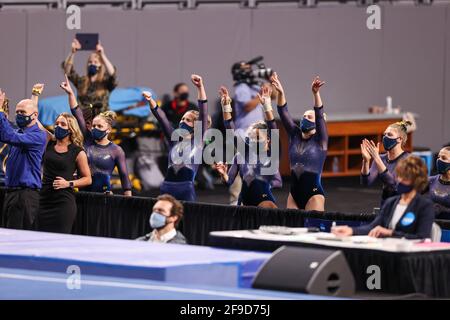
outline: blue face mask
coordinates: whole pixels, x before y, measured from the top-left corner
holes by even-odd
[[[386,136],[383,136],[383,143],[384,149],[388,151],[392,149],[398,144],[397,139],[399,138],[390,138]]]
[[[411,192],[413,189],[413,185],[407,185],[399,182],[398,184],[397,182],[397,193],[400,194],[405,194]]]
[[[450,163],[442,161],[443,160],[437,159],[436,162],[436,167],[439,174],[446,174],[449,169],[450,171]]]
[[[303,133],[306,133],[310,131],[315,129],[316,127],[315,122],[309,121],[308,119],[304,118],[303,117],[300,124],[300,128]]]
[[[27,116],[25,115],[20,114],[16,114],[16,123],[19,128],[24,128],[28,126],[33,120],[31,117],[32,115]]]
[[[102,140],[107,134],[107,130],[103,131],[96,128],[95,128],[91,130],[93,138],[93,139],[99,141],[97,140]]]
[[[55,137],[57,140],[61,140],[68,136],[70,133],[70,131],[59,126],[56,126],[55,129]]]
[[[90,64],[88,67],[88,75],[91,76],[95,76],[93,75],[97,74],[99,67],[93,64]]]
[[[149,221],[150,225],[153,229],[159,229],[165,226],[166,224],[166,216],[163,215],[157,212],[153,212],[150,217]]]
[[[190,126],[184,122],[180,122],[179,127],[177,128],[181,129],[185,129],[186,130],[191,134],[194,132],[194,128]]]

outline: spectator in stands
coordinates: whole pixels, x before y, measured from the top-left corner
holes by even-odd
[[[173,91],[173,99],[163,104],[161,108],[165,113],[167,118],[174,128],[178,125],[185,112],[192,110],[199,110],[197,106],[193,102],[189,101],[189,87],[184,83],[179,83],[174,86]]]
[[[412,124],[408,121],[402,121],[390,125],[384,132],[382,143],[384,148],[387,152],[384,154],[380,154],[380,143],[375,144],[375,142],[364,139],[361,144],[361,151],[363,159],[361,173],[361,184],[365,186],[373,184],[378,177],[383,182],[383,187],[381,207],[385,200],[398,194],[396,189],[395,168],[399,161],[411,155],[403,149],[407,140],[408,127]]]
[[[86,151],[92,176],[92,184],[86,188],[86,191],[97,192],[111,192],[111,185],[110,181],[114,170],[117,167],[120,178],[123,191],[125,196],[132,196],[132,186],[129,177],[125,154],[122,148],[118,145],[110,141],[108,137],[111,131],[116,115],[113,111],[108,111],[98,114],[93,120],[91,126],[93,130],[89,130],[82,111],[79,107],[74,93],[66,75],[66,81],[61,83],[61,88],[67,93],[72,114],[76,119],[84,138],[84,147]]]
[[[81,45],[75,38],[72,43],[71,52],[62,64],[64,72],[68,75],[69,80],[73,83],[77,90],[79,104],[82,109],[92,108],[93,117],[100,113],[109,110],[109,96],[111,91],[117,86],[116,74],[116,69],[107,57],[103,47],[100,43],[97,44],[96,51],[89,56],[86,67],[86,75],[80,76],[75,70],[73,64],[74,56],[77,51],[81,49]]]
[[[438,218],[450,219],[450,147],[445,147],[440,150],[436,163],[436,167],[439,174],[429,177],[429,183],[428,194],[431,199],[434,203],[436,211]]]
[[[385,201],[383,206],[380,212],[370,224],[352,228],[347,226],[334,227],[331,232],[338,236],[367,235],[378,238],[385,237],[391,237],[415,239],[423,239],[430,238],[435,215],[435,211],[432,201],[420,194],[427,185],[428,181],[427,176],[427,167],[422,159],[416,156],[410,156],[400,161],[396,167],[396,176],[397,183],[396,190],[399,195],[391,197]]]
[[[181,232],[176,230],[177,227],[183,216],[183,204],[170,195],[164,194],[157,197],[157,201],[152,208],[152,213],[150,217],[150,226],[154,230],[150,233],[136,240],[164,243],[179,244],[186,244],[186,240],[184,236]]]
[[[8,120],[3,109],[0,112],[0,142],[10,145],[10,149],[6,165],[6,179],[5,184],[7,188],[3,206],[3,212],[6,219],[6,227],[17,229],[32,229],[36,217],[38,213],[39,203],[39,191],[42,185],[41,178],[41,164],[46,142],[46,133],[39,128],[38,121],[38,109],[36,104],[30,99],[24,99],[18,103],[15,110],[18,129],[15,129]],[[0,106],[4,107],[5,95],[0,89]],[[42,90],[33,87],[33,95],[40,95]]]

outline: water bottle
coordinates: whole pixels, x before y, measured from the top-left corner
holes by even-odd
[[[335,173],[339,172],[339,160],[337,156],[336,155],[333,159],[332,165],[332,169],[333,173]]]

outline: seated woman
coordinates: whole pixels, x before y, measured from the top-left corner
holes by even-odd
[[[429,182],[428,195],[434,203],[436,211],[437,218],[444,219],[450,219],[450,147],[445,147],[440,150],[438,155],[438,159],[436,161],[436,166],[438,174],[430,177]]]
[[[272,193],[271,189],[275,187],[281,187],[281,180],[278,174],[278,167],[271,171],[275,171],[271,174],[265,174],[264,170],[270,168],[272,164],[271,161],[269,144],[271,140],[270,133],[272,129],[276,129],[271,103],[271,91],[270,87],[264,86],[259,97],[260,101],[263,106],[266,122],[257,122],[251,125],[246,133],[248,137],[244,143],[245,147],[244,155],[238,151],[233,159],[233,163],[227,171],[227,165],[222,162],[215,164],[215,168],[221,176],[223,181],[229,186],[233,183],[238,173],[243,180],[241,191],[239,197],[239,203],[248,206],[254,206],[270,208],[277,208],[275,199]],[[230,129],[234,129],[234,125],[231,115],[231,99],[226,88],[222,87],[220,91],[225,128]],[[252,149],[251,144],[257,145],[258,147],[264,149],[262,153]],[[268,155],[267,160],[259,156],[264,152]],[[235,135],[237,139],[241,139],[239,135]]]
[[[194,181],[201,163],[204,143],[203,138],[208,128],[211,124],[211,119],[208,115],[207,98],[203,81],[201,77],[197,75],[191,75],[191,80],[197,89],[197,94],[199,111],[192,110],[185,112],[179,123],[178,128],[174,129],[163,110],[157,104],[150,92],[143,92],[143,96],[148,102],[152,113],[158,121],[161,127],[163,133],[169,145],[169,159],[168,170],[164,181],[160,187],[161,194],[169,194],[178,200],[195,201],[196,197]],[[195,121],[200,123],[199,129],[200,129],[199,139],[195,139],[196,134],[194,128]],[[172,133],[177,139],[182,138],[182,141],[173,141]]]
[[[101,43],[97,44],[96,51],[90,54],[86,66],[86,75],[80,76],[75,70],[73,64],[74,56],[77,51],[81,49],[81,44],[74,38],[71,48],[71,52],[63,63],[62,66],[65,74],[67,74],[69,79],[77,89],[79,104],[82,110],[92,108],[93,117],[109,109],[109,98],[111,91],[113,91],[117,85],[116,74],[116,69],[107,57]]]
[[[125,196],[132,196],[132,188],[128,173],[125,154],[122,148],[118,145],[109,140],[108,136],[112,129],[115,113],[111,111],[102,112],[95,117],[92,122],[92,130],[88,129],[83,113],[78,104],[74,93],[66,75],[66,81],[61,83],[61,88],[67,93],[72,114],[76,119],[84,138],[84,147],[86,151],[92,176],[92,184],[85,190],[93,192],[110,192],[111,187],[110,180],[114,170],[117,167],[120,178],[123,191]]]
[[[433,204],[431,201],[421,194],[427,185],[428,181],[427,176],[427,168],[422,159],[416,156],[411,156],[400,161],[396,167],[397,182],[396,189],[399,195],[391,197],[386,200],[380,212],[374,220],[369,224],[357,227],[340,226],[332,228],[332,233],[339,236],[363,235],[367,235],[378,238],[387,237],[392,237],[414,239],[423,239],[430,238],[435,215]]]
[[[361,173],[361,184],[365,186],[371,185],[379,178],[383,184],[381,207],[385,200],[398,194],[396,190],[396,184],[395,169],[399,161],[411,155],[403,149],[407,140],[408,127],[413,123],[401,121],[388,126],[384,133],[382,142],[384,148],[387,152],[384,154],[380,154],[380,143],[375,144],[374,142],[364,139],[361,144],[361,151],[363,159]]]

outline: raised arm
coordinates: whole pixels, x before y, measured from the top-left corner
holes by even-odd
[[[149,103],[150,109],[152,113],[158,121],[162,129],[163,133],[167,140],[170,146],[174,143],[171,139],[172,133],[174,130],[167,118],[166,115],[162,109],[162,108],[158,107],[157,103],[156,102],[153,98],[151,92],[145,91],[143,93],[143,96],[147,101]]]
[[[324,150],[327,150],[328,142],[328,135],[327,128],[324,116],[323,105],[320,94],[320,89],[326,82],[321,81],[318,76],[312,81],[312,90],[314,98],[314,108],[315,116],[316,132]]]
[[[63,63],[63,67],[64,71],[65,74],[69,74],[71,71],[73,67],[73,62],[75,53],[79,50],[81,49],[81,45],[77,39],[74,39],[72,42],[71,47],[71,51]]]
[[[104,47],[99,42],[96,46],[96,50],[97,52],[100,56],[106,68],[108,75],[113,76],[114,76],[115,72],[115,69],[113,65],[108,58],[105,53]]]
[[[39,97],[42,93],[44,88],[44,84],[38,83],[34,85],[32,89],[32,95],[31,99],[35,105],[38,110],[38,108]],[[54,137],[53,133],[46,129],[38,119],[37,122],[39,128],[46,133],[47,137],[47,142],[54,138]]]
[[[81,131],[85,139],[85,140],[89,140],[91,137],[90,132],[87,128],[85,120],[82,111],[78,105],[76,97],[71,86],[67,75],[65,75],[65,81],[60,84],[61,89],[67,94],[72,115],[76,118],[77,121]]]
[[[118,146],[115,152],[115,163],[120,177],[122,188],[124,191],[124,195],[127,196],[132,196],[132,189],[131,182],[129,178],[128,171],[125,154],[122,148]]]
[[[202,141],[208,127],[208,113],[207,96],[206,94],[203,80],[201,76],[193,74],[192,76],[191,74],[191,80],[197,89],[198,93],[199,120],[201,121],[202,125]]]
[[[295,134],[296,126],[291,116],[288,111],[287,101],[286,100],[284,90],[280,80],[276,72],[271,76],[270,81],[277,91],[278,96],[277,97],[277,107],[280,118],[285,128],[289,135]]]

